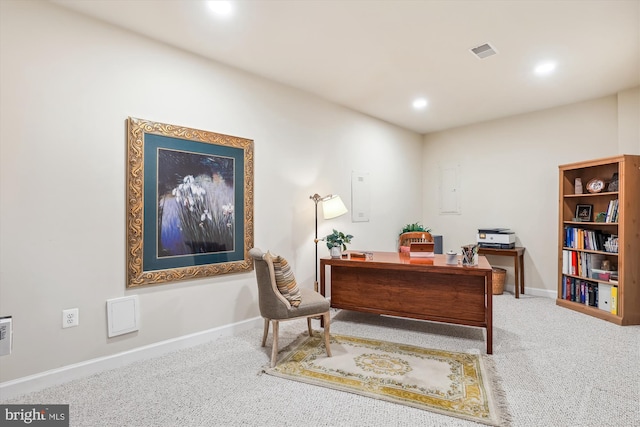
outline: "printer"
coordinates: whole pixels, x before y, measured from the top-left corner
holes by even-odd
[[[478,229],[477,242],[479,247],[503,249],[511,249],[515,247],[515,233],[506,228],[485,228],[483,229]]]

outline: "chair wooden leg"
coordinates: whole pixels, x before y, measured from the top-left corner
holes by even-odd
[[[276,363],[278,348],[278,342],[279,322],[276,320],[272,320],[273,324],[273,342],[271,360],[271,367],[274,367]]]
[[[323,314],[324,326],[324,337],[326,350],[328,357],[331,357],[330,340],[330,312],[327,312]]]
[[[309,335],[310,337],[314,335],[313,334],[311,322],[312,318],[311,317],[307,317],[307,322]]]
[[[264,329],[262,343],[262,347],[265,347],[269,329],[270,320],[266,318],[264,320]]]

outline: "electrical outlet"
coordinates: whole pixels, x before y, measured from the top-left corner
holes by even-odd
[[[12,348],[12,316],[6,316],[4,317],[0,317],[0,355],[7,355],[11,354]]]
[[[77,326],[79,325],[79,308],[69,309],[63,310],[62,315],[62,328],[67,328]]]

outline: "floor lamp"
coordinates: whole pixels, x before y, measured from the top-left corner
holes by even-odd
[[[318,292],[318,240],[318,203],[322,201],[323,213],[323,219],[330,219],[338,217],[348,212],[346,207],[338,195],[329,195],[322,197],[317,193],[309,197],[315,202],[315,236],[314,240],[315,246],[315,273],[314,290]]]

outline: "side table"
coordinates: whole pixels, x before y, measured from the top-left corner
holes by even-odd
[[[515,292],[515,297],[519,298],[520,293],[525,294],[524,275],[524,257],[525,247],[517,247],[510,249],[489,248],[485,247],[478,247],[478,253],[483,255],[506,256],[514,258]]]

